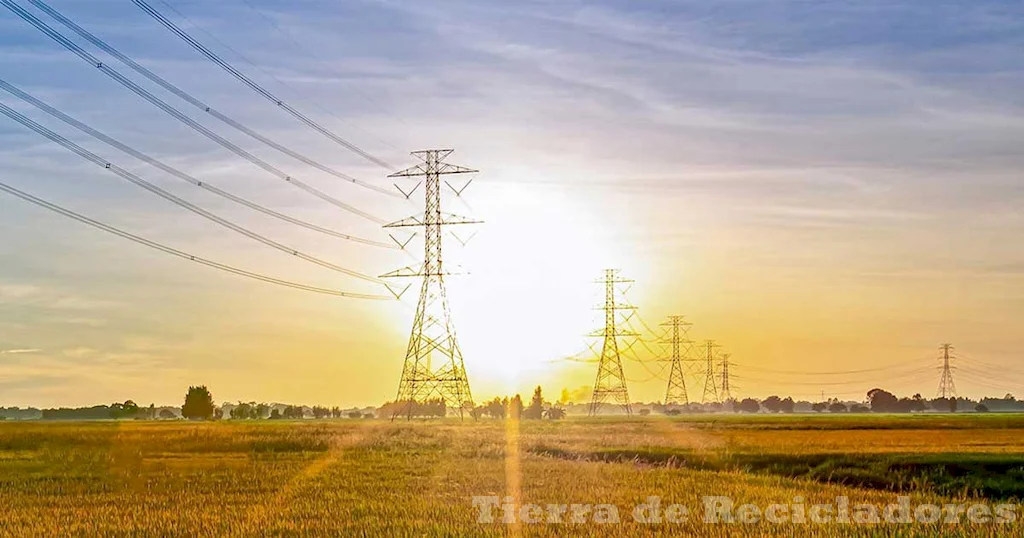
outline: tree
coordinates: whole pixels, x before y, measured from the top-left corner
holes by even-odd
[[[898,407],[899,402],[895,395],[879,388],[875,388],[868,392],[867,395],[872,412],[880,413],[891,412],[896,412]]]
[[[851,413],[866,413],[870,412],[870,408],[864,405],[860,404],[851,404],[849,411]]]
[[[989,412],[989,408],[984,404],[979,403],[975,408],[975,411],[979,413],[987,413]]]
[[[561,407],[551,407],[546,411],[546,415],[549,420],[559,420],[565,418],[567,412]]]
[[[779,413],[782,409],[782,400],[780,397],[773,395],[765,399],[762,403],[766,410],[772,413]]]
[[[168,409],[162,409],[158,415],[160,419],[174,419],[178,417],[173,412]]]
[[[647,416],[651,414],[651,410],[648,408],[643,408],[638,411],[639,416]]]
[[[812,404],[811,408],[814,412],[818,412],[819,413],[824,411],[828,408],[828,404],[824,402],[819,402]]]
[[[330,409],[320,406],[313,406],[312,411],[314,418],[319,419],[328,418],[330,415]]]
[[[522,415],[523,419],[536,420],[543,419],[544,405],[541,387],[537,386],[534,392],[529,406],[523,410]]]
[[[754,399],[750,398],[746,398],[739,402],[736,408],[737,411],[747,413],[758,413],[760,410],[760,405],[758,401]]]
[[[520,395],[516,394],[509,402],[508,407],[508,417],[514,420],[521,420],[524,408]]]
[[[829,405],[828,409],[830,413],[844,413],[848,411],[848,409],[846,405],[838,401],[835,401]]]
[[[255,412],[256,416],[253,418],[268,418],[270,414],[270,406],[265,403],[259,403],[256,407]]]
[[[281,414],[279,410],[280,409],[274,408],[271,412],[269,418],[270,419],[274,420],[279,419],[281,418]]]
[[[191,420],[198,420],[196,419],[209,420],[214,416],[215,411],[212,395],[205,385],[200,386],[190,386],[186,395],[184,404],[182,407],[182,416]]]
[[[786,397],[785,399],[781,400],[780,404],[781,412],[789,414],[793,413],[795,408],[795,404],[794,400],[790,397]]]
[[[362,414],[360,411],[351,411],[347,414],[349,419],[357,419],[361,418]]]

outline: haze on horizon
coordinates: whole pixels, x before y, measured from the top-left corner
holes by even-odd
[[[629,296],[649,324],[680,313],[694,322],[694,339],[715,338],[740,363],[776,370],[852,370],[906,363],[908,368],[936,366],[937,345],[951,341],[966,355],[1009,368],[1020,365],[1024,303],[1024,7],[1009,1],[794,2],[731,1],[476,2],[168,0],[187,20],[166,12],[206,44],[304,111],[399,169],[414,163],[410,150],[451,146],[451,162],[482,170],[462,201],[452,200],[451,210],[487,221],[466,249],[449,240],[446,251],[473,274],[449,280],[456,324],[476,400],[542,385],[548,395],[593,384],[594,365],[550,361],[582,351],[595,324],[598,270],[615,266],[637,281]],[[88,405],[113,401],[177,403],[189,384],[207,384],[218,402],[240,399],[338,405],[372,405],[394,397],[407,340],[416,286],[400,304],[319,296],[240,279],[160,254],[59,217],[6,195],[0,197],[0,405]],[[172,120],[62,49],[5,9],[0,12],[0,77],[93,126],[217,185],[289,214],[386,242],[386,231],[284,185]],[[0,179],[21,189],[131,232],[231,265],[313,285],[377,294],[383,290],[269,250],[150,195],[4,118],[0,122]],[[366,181],[390,188],[387,172],[341,150],[288,117],[199,56],[126,0],[52,1],[51,5],[152,70],[253,127]],[[323,237],[229,204],[94,142],[0,92],[0,101],[188,200],[273,238],[375,276],[411,262],[403,253]],[[358,207],[392,221],[413,214],[417,206],[346,184],[194,116],[240,145]],[[859,398],[868,389],[859,376],[833,376],[825,388],[798,378],[735,382],[738,395]],[[901,394],[934,395],[937,371],[911,378],[879,379],[877,385]],[[1021,381],[1007,377],[1007,389],[958,379],[960,394],[1000,396]],[[663,381],[631,385],[633,400],[655,401],[665,393]],[[630,378],[649,377],[637,364],[625,364]]]

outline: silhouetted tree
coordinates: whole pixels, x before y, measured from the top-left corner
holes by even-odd
[[[760,410],[760,404],[757,400],[750,398],[746,398],[740,401],[736,407],[736,411],[740,412],[749,413],[758,413]]]
[[[172,412],[168,409],[162,409],[157,416],[161,419],[174,419],[178,417]]]
[[[507,417],[515,420],[521,420],[524,408],[520,395],[516,394],[509,402],[508,407],[508,412]]]
[[[979,413],[987,413],[989,412],[989,408],[984,404],[979,403],[975,408],[975,411]]]
[[[828,409],[830,413],[846,413],[848,410],[847,406],[841,402],[835,401],[829,405]]]
[[[861,404],[851,404],[849,411],[851,413],[867,413],[871,411],[869,407]]]
[[[280,419],[281,418],[281,414],[279,409],[275,408],[271,411],[269,418],[269,419],[274,420]]]
[[[543,418],[544,409],[544,405],[541,387],[537,386],[533,394],[530,405],[522,411],[522,416],[524,419],[539,420]]]
[[[813,412],[817,412],[819,413],[824,411],[828,408],[828,404],[824,402],[819,402],[812,404],[811,408]]]
[[[779,413],[782,409],[782,400],[780,397],[773,395],[765,399],[762,404],[766,410],[772,413]]]
[[[269,405],[265,403],[260,403],[256,406],[255,413],[256,414],[255,418],[268,418],[270,414],[271,409]]]
[[[191,420],[201,419],[206,420],[213,418],[215,411],[212,395],[205,385],[200,386],[190,386],[186,395],[184,404],[182,407],[182,416]]]
[[[787,397],[780,401],[780,408],[781,412],[790,414],[794,412],[795,404],[794,400],[790,397]]]
[[[878,387],[869,391],[867,395],[872,412],[880,413],[893,412],[898,412],[898,400],[895,395]]]
[[[566,416],[566,412],[564,408],[555,406],[548,409],[545,413],[548,419],[553,420],[558,420],[562,419]]]
[[[361,418],[362,414],[360,411],[351,411],[347,414],[349,418],[353,419],[357,419]]]

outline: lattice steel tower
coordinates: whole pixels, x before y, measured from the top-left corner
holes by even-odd
[[[605,324],[604,329],[591,333],[591,336],[603,337],[603,344],[589,415],[594,416],[599,412],[603,404],[610,402],[621,406],[628,416],[632,413],[626,382],[622,366],[618,339],[625,337],[637,337],[637,333],[625,330],[620,325],[620,312],[636,308],[616,299],[618,285],[633,282],[619,277],[617,269],[607,269],[604,273],[604,278],[596,282],[604,284],[605,304],[600,309],[604,311]]]
[[[731,358],[731,354],[723,354],[722,359],[722,373],[721,390],[719,396],[722,401],[726,402],[732,399],[730,387],[729,366],[729,359]]]
[[[717,346],[713,340],[708,340],[705,342],[706,352],[706,356],[705,379],[702,398],[702,403],[719,402],[718,390],[714,373],[714,350]]]
[[[689,339],[688,334],[692,323],[685,321],[684,316],[674,315],[668,317],[668,320],[660,325],[668,328],[668,335],[660,342],[671,346],[671,356],[668,360],[671,364],[670,373],[664,401],[665,405],[676,404],[688,405],[689,401],[685,378],[684,360],[692,358],[692,340]]]
[[[941,360],[943,361],[942,372],[937,393],[939,397],[946,399],[957,398],[956,390],[952,375],[952,372],[955,368],[951,366],[951,359],[950,352],[955,348],[950,344],[943,344],[940,349],[943,353]]]
[[[385,228],[422,227],[424,235],[424,258],[420,267],[407,267],[382,275],[389,278],[406,277],[422,277],[421,291],[414,318],[396,401],[407,405],[405,414],[411,418],[415,403],[441,399],[449,410],[456,410],[461,417],[465,408],[473,403],[462,355],[451,318],[444,277],[453,274],[444,269],[442,252],[442,235],[445,226],[471,224],[480,222],[464,217],[442,212],[441,175],[473,173],[478,171],[442,162],[454,151],[450,149],[418,151],[411,153],[423,163],[387,176],[393,178],[423,177],[424,179],[408,192],[399,188],[407,198],[423,183],[425,194],[425,210],[422,216],[417,215],[386,225]],[[457,190],[446,181],[447,185],[459,196],[463,190]],[[403,413],[396,412],[392,418]]]

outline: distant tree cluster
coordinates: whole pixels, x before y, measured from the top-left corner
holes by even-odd
[[[47,420],[92,420],[115,419],[128,419],[151,420],[156,418],[156,410],[153,404],[141,409],[133,400],[126,400],[126,402],[77,408],[69,408],[43,409],[38,417]]]
[[[377,416],[384,417],[403,417],[408,416],[421,418],[440,417],[446,416],[448,411],[446,403],[443,399],[433,399],[425,402],[405,401],[396,401],[386,403],[377,410]]]
[[[240,402],[229,411],[229,417],[236,420],[245,419],[264,419],[270,417],[270,407],[267,403],[245,402]]]
[[[557,420],[566,417],[566,412],[561,403],[553,405],[544,400],[541,386],[536,386],[529,405],[524,406],[520,395],[502,398],[498,397],[482,405],[476,407],[469,413],[475,420],[484,417],[502,420],[506,419],[517,420],[540,420],[544,419]],[[564,389],[562,399],[566,397]]]

